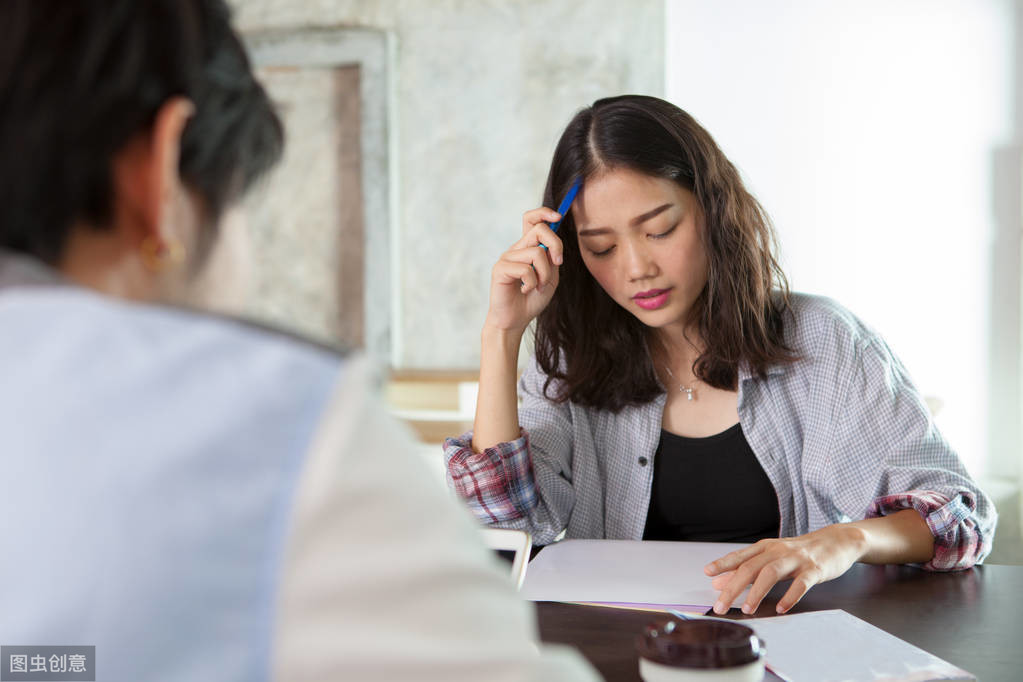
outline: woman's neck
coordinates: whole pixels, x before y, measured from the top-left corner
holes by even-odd
[[[687,377],[693,376],[693,365],[703,352],[703,343],[695,329],[691,328],[684,331],[663,329],[653,330],[649,341],[651,355],[659,375],[666,367],[672,375],[678,377],[682,372]]]

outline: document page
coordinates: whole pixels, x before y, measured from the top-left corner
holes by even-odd
[[[871,682],[877,680],[892,682],[900,680],[921,682],[929,680],[976,680],[971,674],[842,610],[828,610],[765,618],[745,619],[739,622],[752,628],[765,643],[769,663],[780,673],[793,682],[827,682],[832,681]]]
[[[656,605],[691,610],[705,611],[715,603],[719,593],[711,587],[711,578],[705,575],[703,569],[706,564],[730,552],[748,545],[729,543],[668,542],[612,540],[565,540],[544,548],[529,565],[521,591],[523,598],[533,601],[587,602],[642,606]]]

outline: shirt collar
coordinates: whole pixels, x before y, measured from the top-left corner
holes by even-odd
[[[58,271],[36,259],[29,256],[13,252],[0,248],[0,291],[13,288],[28,286],[64,286],[70,284]]]

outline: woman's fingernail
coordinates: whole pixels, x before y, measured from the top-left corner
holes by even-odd
[[[727,610],[723,602],[719,601],[715,603],[713,608],[714,612],[720,615],[725,613]]]
[[[554,257],[554,261],[555,265],[561,265],[563,262],[563,257],[560,255],[558,255]]]
[[[753,612],[751,605],[747,604],[743,604],[742,608],[741,609],[743,613],[748,615],[749,614]]]

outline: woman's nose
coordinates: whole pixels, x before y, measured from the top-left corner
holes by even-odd
[[[626,247],[626,263],[627,273],[630,280],[634,281],[652,277],[657,274],[657,266],[650,252],[648,247],[644,242],[637,240],[630,240]]]

